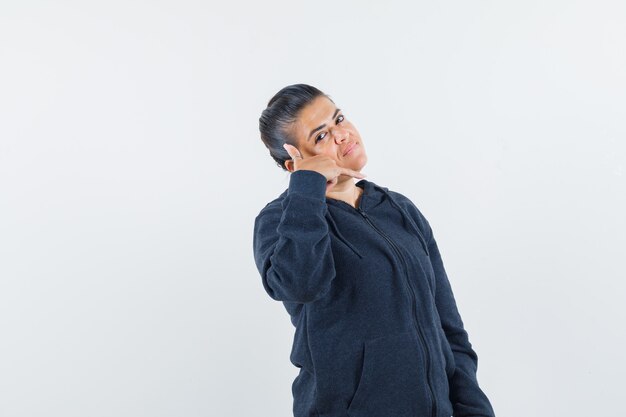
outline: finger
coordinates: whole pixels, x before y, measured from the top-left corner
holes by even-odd
[[[293,158],[291,149],[290,148],[288,144],[283,144],[283,147],[291,158]]]
[[[345,168],[342,168],[340,172],[342,174],[354,177],[361,178],[365,178],[367,175],[363,173],[353,170]]]
[[[291,159],[303,159],[300,153],[297,148],[289,144],[286,144],[286,142],[283,146],[291,157],[293,158]]]

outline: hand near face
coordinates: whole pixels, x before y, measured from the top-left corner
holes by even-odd
[[[293,162],[294,171],[301,170],[308,170],[315,171],[325,176],[327,180],[327,184],[326,187],[327,191],[337,183],[339,175],[345,175],[362,179],[366,177],[366,175],[354,170],[342,167],[336,164],[336,160],[326,155],[317,155],[306,158],[303,158],[297,148],[289,144],[284,144],[283,146],[291,157]]]

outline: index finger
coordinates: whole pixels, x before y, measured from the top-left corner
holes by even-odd
[[[358,171],[353,170],[346,168],[341,168],[340,171],[341,174],[343,174],[354,177],[361,178],[361,179],[366,177],[366,174],[362,173]]]

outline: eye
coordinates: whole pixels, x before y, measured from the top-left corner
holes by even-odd
[[[325,132],[316,137],[315,142],[316,144],[325,137]],[[338,124],[344,121],[344,117],[343,115],[339,115],[336,120],[337,125]]]

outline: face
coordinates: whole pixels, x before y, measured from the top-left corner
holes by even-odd
[[[301,110],[297,120],[294,124],[291,133],[297,141],[297,147],[303,158],[319,155],[325,155],[335,160],[337,165],[357,171],[361,170],[368,160],[360,135],[354,125],[346,118],[344,113],[330,100],[324,96],[319,96]],[[344,153],[352,147],[348,154]]]

